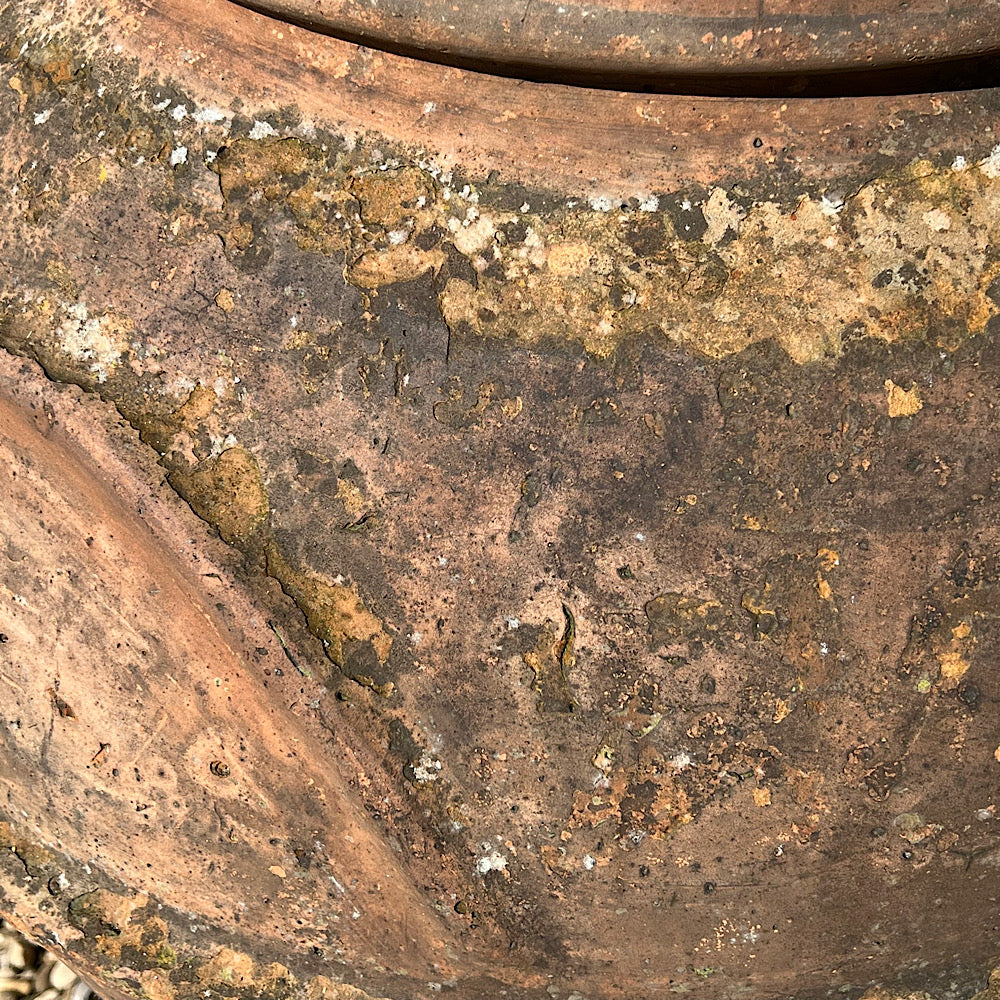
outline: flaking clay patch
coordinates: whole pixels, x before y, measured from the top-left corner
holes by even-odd
[[[395,685],[388,662],[393,640],[384,627],[384,623],[366,607],[355,585],[327,580],[318,575],[295,570],[272,541],[267,548],[267,572],[278,581],[304,614],[312,632],[323,641],[326,656],[350,678],[384,696],[392,695]]]
[[[479,336],[511,338],[530,343],[565,340],[581,342],[597,356],[608,356],[618,344],[655,329],[668,343],[716,357],[744,349],[748,342],[775,338],[795,361],[804,362],[839,354],[844,336],[863,334],[888,340],[922,338],[930,314],[950,326],[964,322],[972,333],[982,330],[997,310],[976,277],[988,263],[986,249],[997,237],[995,216],[979,206],[991,199],[971,198],[981,185],[997,185],[990,168],[957,170],[919,161],[892,176],[874,179],[850,195],[822,194],[800,196],[791,206],[768,200],[739,199],[720,187],[664,198],[626,215],[627,226],[603,207],[528,206],[527,212],[482,207],[485,201],[503,202],[488,184],[452,186],[439,171],[397,160],[390,169],[373,170],[300,137],[269,136],[230,141],[213,161],[226,203],[226,242],[238,255],[249,251],[263,237],[262,221],[242,218],[249,210],[262,217],[280,204],[291,210],[301,246],[325,253],[348,253],[348,279],[369,291],[440,271],[449,247],[471,260],[475,281],[453,278],[439,296],[442,314],[456,335],[462,323]],[[655,246],[638,241],[636,226],[648,218],[662,222]],[[946,246],[929,247],[926,236],[929,225]],[[881,234],[899,232],[899,246],[889,248]],[[971,207],[956,216],[951,207],[968,202]]]
[[[538,692],[538,711],[545,713],[571,714],[578,709],[570,687],[570,673],[575,666],[576,620],[568,605],[562,604],[563,620],[561,631],[552,620],[547,620],[539,630],[536,648],[523,654],[524,661],[534,673],[533,689]]]
[[[888,413],[889,417],[907,417],[915,415],[923,408],[923,401],[919,391],[915,386],[905,390],[890,379],[885,379],[885,385]]]
[[[188,500],[195,512],[216,527],[224,540],[231,543],[247,543],[251,537],[266,521],[269,511],[269,502],[258,465],[252,454],[243,447],[237,445],[228,448],[216,457],[211,457],[189,471],[179,470],[173,473],[172,478],[176,487]]]

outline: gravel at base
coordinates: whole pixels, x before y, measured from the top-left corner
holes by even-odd
[[[5,921],[0,920],[0,1000],[91,1000],[96,998],[87,985],[69,968],[54,956],[26,939]]]

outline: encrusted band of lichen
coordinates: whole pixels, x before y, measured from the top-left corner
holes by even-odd
[[[919,159],[844,194],[786,191],[784,201],[758,200],[745,189],[675,192],[620,206],[603,199],[513,204],[510,190],[468,183],[394,158],[359,164],[345,153],[331,162],[303,140],[270,138],[235,140],[215,160],[229,217],[237,219],[229,238],[245,250],[252,246],[253,228],[243,217],[255,199],[283,206],[295,216],[300,247],[325,253],[346,252],[346,280],[369,290],[449,269],[438,301],[442,316],[456,336],[502,338],[534,345],[580,341],[588,352],[603,357],[636,336],[715,357],[742,350],[755,341],[772,339],[800,363],[838,355],[844,337],[868,336],[891,341],[925,338],[929,329],[949,331],[944,348],[966,334],[981,332],[998,309],[988,293],[1000,270],[997,242],[1000,213],[1000,148],[984,161],[969,164],[960,156],[946,166]]]

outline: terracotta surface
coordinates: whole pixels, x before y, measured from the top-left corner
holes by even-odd
[[[981,987],[996,956],[997,754],[997,439],[1000,122],[994,92],[800,103],[646,97],[504,81],[372,53],[220,3],[3,8],[3,178],[0,406],[1,576],[0,909],[116,997],[530,998],[859,996],[875,984],[965,998]]]
[[[457,4],[442,0],[390,0],[377,5],[349,0],[250,0],[245,6],[307,28],[371,47],[508,76],[642,90],[746,93],[863,93],[872,86],[914,88],[914,74],[931,64],[919,86],[942,89],[941,77],[995,70],[1000,48],[1000,6],[993,0],[970,3],[940,2],[785,2],[781,0],[620,0],[604,3],[473,0]]]
[[[73,905],[110,886],[106,879],[59,865],[59,848],[114,873],[129,889],[122,910],[133,922],[148,898],[206,918],[278,928],[270,912],[289,918],[287,870],[314,865],[313,899],[296,884],[295,908],[321,907],[327,929],[342,921],[398,971],[432,976],[450,936],[401,872],[392,852],[346,789],[332,735],[303,724],[287,706],[296,700],[298,676],[282,680],[253,667],[268,656],[285,663],[281,647],[265,625],[266,606],[254,608],[224,580],[232,568],[211,561],[219,556],[192,514],[179,506],[131,453],[139,442],[68,394],[59,399],[7,364],[7,397],[0,402],[4,509],[2,529],[7,565],[4,575],[5,784],[16,782],[17,823],[55,850],[13,851],[30,876],[48,872],[44,892]],[[157,930],[155,946],[167,946],[168,926],[157,922],[158,905],[149,912],[143,931]],[[395,933],[398,913],[405,913],[411,938]],[[270,854],[276,863],[262,872],[259,861]],[[234,891],[230,899],[219,893],[220,879]],[[361,955],[339,957],[360,963]]]
[[[254,15],[223,0],[171,0],[162,3],[125,5],[106,23],[107,45],[121,44],[138,59],[138,79],[172,79],[199,106],[226,108],[237,98],[246,116],[292,106],[305,123],[327,124],[340,134],[357,139],[367,134],[423,151],[432,162],[483,178],[495,171],[501,181],[568,195],[599,193],[614,198],[649,195],[681,186],[754,179],[764,193],[774,190],[787,178],[821,184],[831,179],[855,178],[943,146],[961,150],[970,160],[991,150],[999,100],[995,91],[844,99],[821,103],[720,98],[678,98],[506,81],[358,47]],[[100,61],[101,39],[81,30],[80,47]]]

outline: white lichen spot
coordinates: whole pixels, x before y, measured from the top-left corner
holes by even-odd
[[[506,626],[508,630],[515,630],[519,629],[520,625],[520,620],[516,617],[507,617],[505,620]]]
[[[169,395],[181,399],[187,396],[197,387],[198,383],[186,374],[182,373],[176,373],[167,378],[162,384],[160,390],[163,395]]]
[[[179,122],[187,116],[188,112],[186,105],[178,104],[170,111],[170,115],[174,120]]]
[[[467,225],[455,234],[454,242],[457,249],[467,256],[472,256],[484,250],[494,238],[496,233],[496,227],[490,216],[484,214],[473,222],[467,218]]]
[[[127,345],[127,325],[114,316],[106,315],[95,318],[90,317],[85,301],[70,304],[66,311],[66,317],[56,331],[61,349],[78,361],[91,361],[90,370],[97,374],[99,383],[106,381],[109,370],[118,362]]]
[[[635,536],[636,541],[643,542],[646,540],[645,534],[641,532],[636,532],[634,538]]]
[[[209,434],[209,438],[211,443],[211,457],[217,457],[226,451],[236,446],[238,442],[235,436],[230,434],[223,438],[213,434]]]
[[[693,207],[692,203],[689,198],[684,198],[680,204],[680,209],[683,211],[688,212],[692,211]]]
[[[951,169],[957,172],[961,172],[967,169],[968,164],[966,158],[961,155],[957,155],[951,165]]]
[[[476,870],[480,875],[485,875],[493,871],[505,871],[508,863],[507,858],[500,851],[493,850],[477,859],[476,864]]]
[[[524,202],[520,207],[520,212],[523,214],[527,213],[530,209],[530,205],[528,202]]]
[[[253,140],[260,140],[265,138],[277,136],[277,132],[268,122],[260,120],[255,120],[254,124],[249,133],[249,138]]]
[[[388,237],[389,245],[398,246],[406,242],[409,236],[409,231],[406,229],[398,229],[389,232]]]
[[[689,754],[685,752],[680,752],[673,757],[669,762],[670,764],[675,770],[680,771],[684,770],[692,765],[693,761]]]
[[[659,197],[652,195],[641,200],[638,206],[640,211],[649,213],[656,212],[659,208]]]
[[[157,103],[153,104],[153,110],[160,112],[160,111],[164,111],[168,108],[171,103],[171,99],[168,97]]]
[[[745,212],[742,207],[732,201],[722,188],[715,187],[702,207],[702,212],[708,227],[703,236],[703,242],[710,244],[718,243],[730,230],[738,236],[741,223],[745,216]]]
[[[177,146],[171,152],[169,162],[171,166],[176,166],[187,162],[188,148],[185,146]]]
[[[924,222],[932,231],[937,232],[946,231],[951,228],[951,219],[949,215],[941,209],[936,208],[923,213],[922,217]]]
[[[821,196],[820,209],[823,215],[831,218],[835,217],[841,212],[845,205],[844,199],[836,194],[825,194]]]
[[[34,124],[37,126],[44,124],[49,120],[53,109],[49,108],[34,115]]]
[[[422,114],[426,116],[432,114],[437,110],[437,106],[436,102],[432,101],[428,101],[423,105]]]
[[[227,113],[215,107],[205,107],[194,113],[191,117],[196,124],[203,125],[214,124],[225,120],[229,117]]]
[[[421,754],[419,761],[413,768],[414,778],[417,783],[436,781],[442,769],[441,761],[433,757],[429,752],[425,750]]]
[[[992,150],[988,157],[979,163],[979,170],[987,177],[991,179],[996,179],[1000,178],[1000,144],[998,144]]]
[[[413,631],[415,632],[410,633],[408,637],[412,645],[416,646],[420,644],[423,638],[422,633],[418,631]]]
[[[588,854],[582,858],[582,864],[585,870],[593,870],[596,865],[596,861],[594,857]]]
[[[589,199],[589,204],[594,211],[603,212],[608,212],[612,210],[615,204],[614,200],[606,196],[596,196]]]

